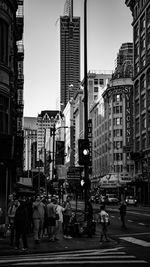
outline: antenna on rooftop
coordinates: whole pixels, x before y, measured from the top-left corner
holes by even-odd
[[[73,15],[73,0],[66,0],[64,7],[64,16],[69,16],[71,21],[72,21]]]

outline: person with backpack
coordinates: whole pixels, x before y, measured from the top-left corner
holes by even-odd
[[[19,202],[20,204],[16,210],[15,216],[14,219],[14,226],[16,234],[16,239],[15,241],[16,245],[16,249],[20,249],[20,238],[22,238],[23,246],[22,250],[27,250],[28,248],[27,236],[28,220],[28,214],[27,209],[25,203],[25,201],[21,199],[19,199]]]

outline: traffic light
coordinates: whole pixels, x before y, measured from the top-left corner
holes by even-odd
[[[79,161],[79,165],[88,165],[90,160],[90,153],[89,140],[87,139],[79,139],[78,142],[78,151]]]
[[[64,145],[64,141],[56,141],[56,158],[55,159],[56,165],[64,165],[64,153],[65,149]]]

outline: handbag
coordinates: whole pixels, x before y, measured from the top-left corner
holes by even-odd
[[[59,215],[60,214],[56,213],[56,218],[55,216],[56,220],[59,220]]]

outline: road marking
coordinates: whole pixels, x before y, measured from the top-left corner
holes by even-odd
[[[131,236],[135,236],[146,235],[150,235],[150,232],[142,232],[140,233],[134,233],[132,234],[130,233]],[[129,236],[129,233],[125,234],[121,234],[111,235],[115,237],[125,236]]]
[[[134,263],[138,264],[145,263],[145,264],[149,262],[142,260],[122,260],[114,261],[106,260],[104,261],[90,261],[90,264],[116,264],[121,263],[119,264],[123,263],[127,264],[130,263],[128,264]],[[85,264],[89,265],[89,261],[62,261],[64,262],[57,261],[53,262],[45,261],[47,262],[42,262],[42,265],[54,265],[54,264],[59,266],[61,265],[65,266],[67,265],[71,266],[79,264],[79,265],[84,264]],[[36,262],[32,263],[24,263],[23,266],[28,265],[33,265],[37,266],[39,263],[40,262]],[[15,266],[19,266],[21,265],[22,267],[22,263],[18,263],[14,264],[11,264]]]
[[[129,220],[127,221],[133,223],[135,221]]]
[[[146,224],[142,223],[137,223],[140,225],[144,226]]]
[[[149,242],[139,239],[131,237],[120,237],[120,239],[133,243],[138,245],[146,247],[150,247],[150,242]]]

